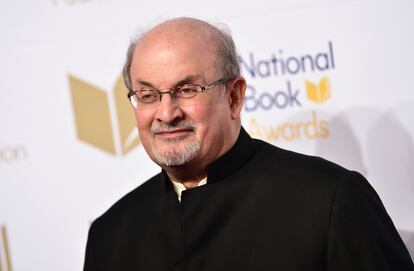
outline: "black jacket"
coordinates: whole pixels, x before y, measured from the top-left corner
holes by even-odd
[[[172,270],[201,271],[248,271],[274,270],[283,271],[342,271],[377,271],[386,270],[413,271],[414,267],[409,254],[375,191],[361,175],[319,158],[307,156],[280,149],[262,141],[253,139],[242,129],[235,146],[227,153],[208,167],[208,184],[184,191],[180,204],[170,181],[164,171],[155,176],[124,197],[93,223],[89,232],[84,271],[163,271]]]

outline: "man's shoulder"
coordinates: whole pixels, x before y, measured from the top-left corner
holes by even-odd
[[[278,180],[283,180],[291,182],[308,182],[313,180],[315,184],[336,182],[334,181],[344,175],[350,174],[351,171],[331,161],[325,159],[321,157],[308,155],[280,148],[261,140],[255,139],[255,144],[258,145],[256,155],[252,161],[255,167],[257,167],[260,172],[265,172],[269,174],[273,174],[278,177]]]
[[[258,147],[255,155],[251,162],[252,166],[250,170],[255,177],[255,183],[260,184],[258,189],[268,191],[275,193],[281,198],[292,200],[299,198],[303,201],[309,198],[309,206],[325,206],[331,206],[336,196],[334,195],[344,195],[345,198],[351,195],[365,195],[362,197],[369,197],[379,201],[379,199],[375,191],[366,179],[359,173],[345,168],[335,163],[320,157],[307,155],[283,149],[260,140],[254,140]]]
[[[114,203],[108,210],[95,220],[97,224],[98,223],[106,223],[112,221],[117,221],[133,214],[139,214],[143,212],[149,212],[157,196],[161,192],[162,180],[162,175],[163,174],[159,173],[146,181]]]

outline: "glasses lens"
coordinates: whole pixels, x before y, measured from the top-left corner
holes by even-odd
[[[154,90],[149,91],[147,90],[143,91],[140,91],[136,93],[136,95],[138,99],[139,102],[143,104],[150,104],[159,101],[159,97],[158,93]]]
[[[186,99],[195,97],[196,95],[202,91],[201,87],[199,85],[191,84],[187,84],[182,86],[177,87],[174,91],[174,95],[178,98],[182,98]]]
[[[132,104],[134,108],[141,109],[149,109],[155,107],[159,104],[159,99],[160,99],[159,95],[157,91],[153,89],[146,89],[146,88],[135,92],[130,98]]]
[[[130,95],[130,100],[133,107],[137,109],[150,109],[155,107],[159,104],[159,100],[158,96],[148,95],[144,95],[146,96],[139,97],[137,93],[136,93],[131,96]]]
[[[138,107],[138,101],[137,96],[138,95],[134,94],[130,96],[129,97],[130,101],[133,107],[136,108]]]

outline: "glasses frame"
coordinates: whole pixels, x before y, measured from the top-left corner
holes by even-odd
[[[181,85],[179,85],[163,91],[155,88],[151,87],[157,94],[159,98],[158,104],[157,105],[153,107],[155,108],[158,106],[161,101],[164,94],[169,94],[173,102],[177,98],[176,96],[176,92],[182,87],[186,85],[192,85],[197,87],[197,94],[196,94],[192,97],[188,97],[188,99],[191,99],[195,97],[200,93],[204,93],[207,90],[216,86],[220,84],[224,84],[231,80],[233,78],[222,78],[218,80],[217,80],[212,83],[204,85],[197,84],[193,83],[189,83]],[[129,90],[127,96],[131,103],[133,107],[138,109],[138,106],[136,107],[133,104],[131,97],[138,94],[136,93],[139,91]],[[137,97],[138,101],[139,101],[138,95]],[[141,103],[145,104],[145,101]],[[152,103],[148,103],[146,104],[150,104]]]

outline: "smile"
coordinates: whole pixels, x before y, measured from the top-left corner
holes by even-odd
[[[168,139],[178,138],[181,137],[185,137],[189,135],[195,131],[191,129],[174,129],[175,130],[156,131],[158,132],[154,133],[154,136],[163,138]]]

